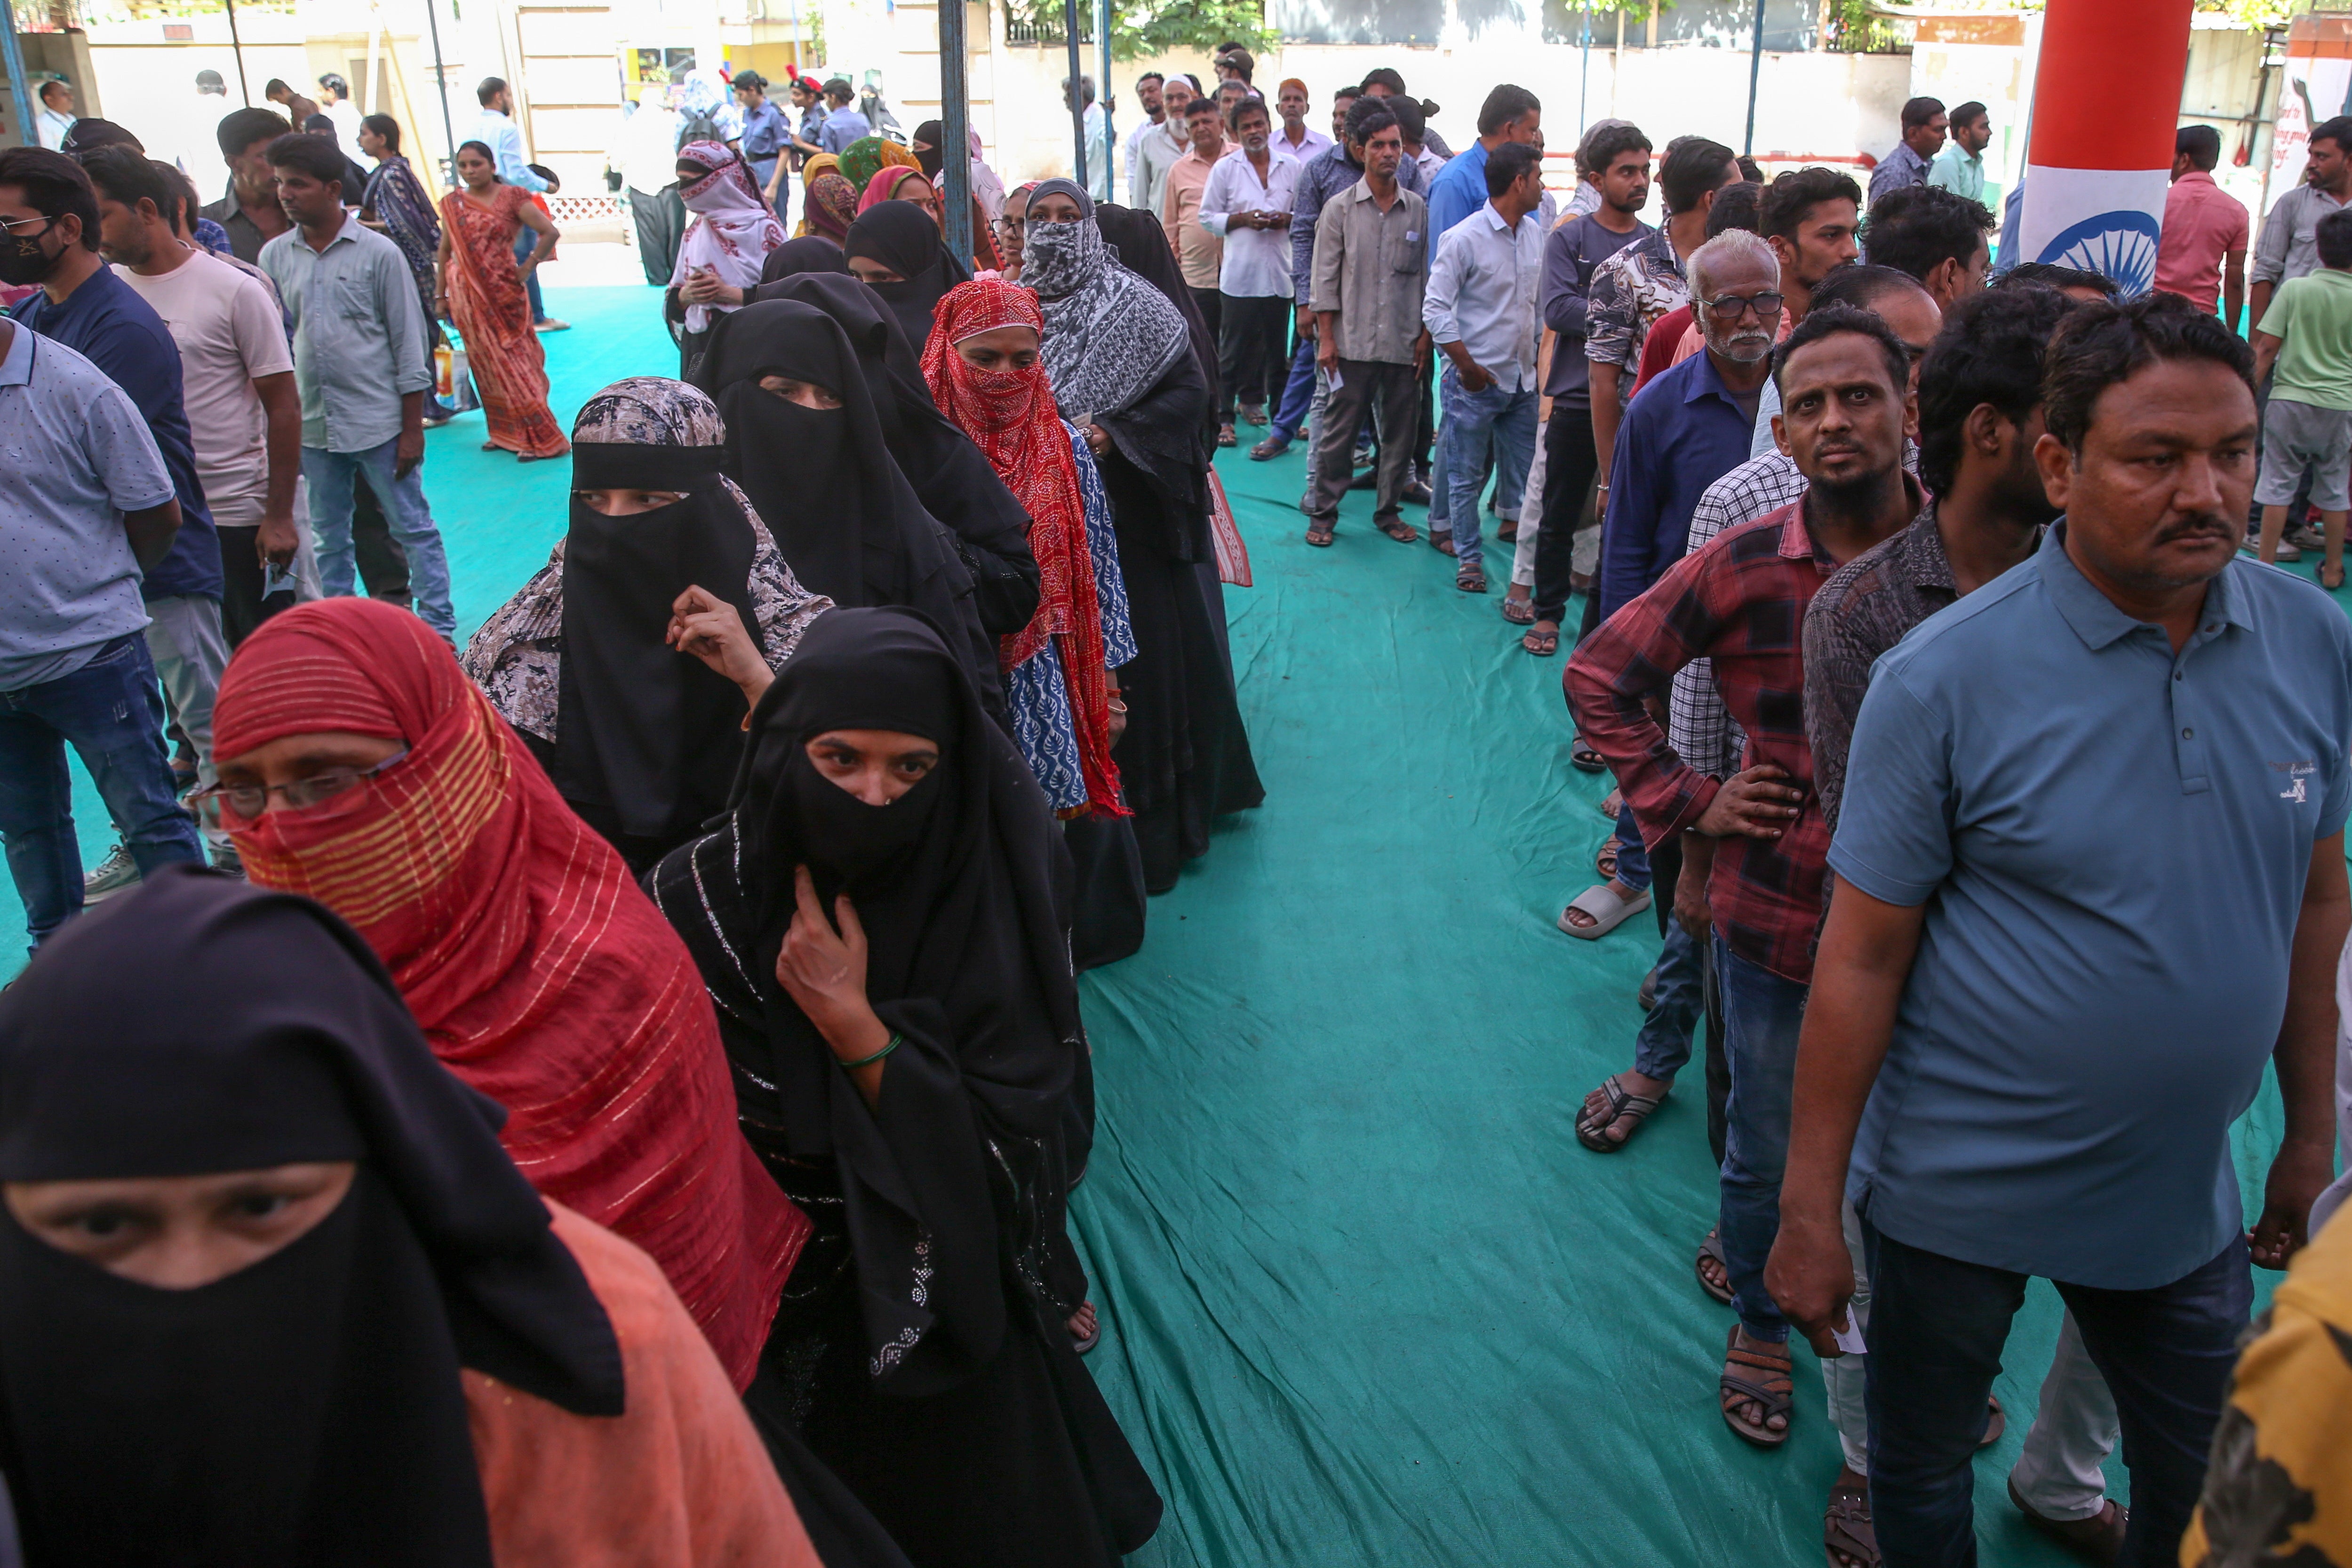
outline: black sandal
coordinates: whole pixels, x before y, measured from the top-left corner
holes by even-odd
[[[1735,1322],[1727,1339],[1726,1364],[1718,1378],[1718,1403],[1725,1424],[1744,1441],[1759,1448],[1776,1448],[1786,1444],[1791,1427],[1785,1426],[1776,1431],[1763,1422],[1750,1423],[1739,1418],[1721,1396],[1727,1395],[1763,1406],[1765,1422],[1774,1416],[1788,1416],[1793,1408],[1792,1364],[1785,1342],[1777,1347],[1741,1347],[1741,1327]],[[1759,1376],[1733,1370],[1734,1366],[1748,1368]]]
[[[1541,657],[1556,656],[1559,647],[1559,634],[1557,630],[1547,632],[1530,629],[1522,638],[1522,648],[1531,655]],[[1580,768],[1586,766],[1572,756],[1571,760]]]
[[[1579,737],[1572,741],[1570,756],[1571,765],[1579,770],[1597,774],[1606,770],[1605,758]],[[1555,648],[1558,640],[1555,633]]]
[[[1482,567],[1475,564],[1457,568],[1456,589],[1466,593],[1486,594],[1489,590],[1488,581]]]
[[[1332,545],[1335,536],[1335,524],[1329,521],[1313,521],[1305,534],[1305,543],[1319,548],[1327,548]]]
[[[1622,1089],[1614,1073],[1599,1085],[1605,1101],[1605,1110],[1589,1118],[1580,1113],[1575,1128],[1577,1138],[1585,1147],[1602,1154],[1618,1152],[1630,1143],[1649,1116],[1659,1109],[1664,1098],[1633,1094]],[[1633,1120],[1633,1128],[1622,1140],[1611,1140],[1601,1134],[1620,1119],[1630,1115]]]
[[[1417,542],[1420,537],[1418,531],[1410,525],[1403,523],[1400,517],[1375,523],[1381,532],[1397,542],[1411,543]]]

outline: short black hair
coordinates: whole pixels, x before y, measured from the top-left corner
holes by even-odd
[[[265,84],[265,98],[281,91],[293,97],[293,89],[284,79],[272,78]]]
[[[1492,88],[1482,104],[1476,122],[1478,135],[1483,137],[1496,134],[1529,113],[1539,111],[1540,104],[1536,95],[1524,88],[1506,83]]]
[[[1229,129],[1235,137],[1240,135],[1240,122],[1244,115],[1254,109],[1265,113],[1270,128],[1276,116],[1262,96],[1252,92],[1237,99],[1230,106],[1225,118]]]
[[[1669,214],[1694,210],[1707,194],[1738,177],[1731,170],[1735,156],[1729,147],[1702,137],[1688,137],[1670,147],[1660,167],[1657,184]]]
[[[1742,180],[1762,185],[1767,180],[1759,164],[1752,156],[1743,153],[1734,159]]]
[[[2315,227],[2316,248],[2322,265],[2330,268],[2352,267],[2352,210],[2339,208],[2322,216]]]
[[[730,83],[731,90],[740,91],[747,89],[764,90],[768,85],[766,78],[754,70],[747,69],[735,74]]]
[[[99,195],[134,211],[141,199],[150,200],[158,214],[169,221],[178,204],[178,192],[157,172],[159,165],[127,147],[117,145],[97,149],[81,159],[81,165]]]
[[[1415,145],[1423,141],[1426,132],[1426,119],[1421,104],[1408,96],[1399,95],[1383,102],[1395,120],[1403,141]]]
[[[287,116],[274,110],[249,107],[231,111],[219,121],[216,130],[216,143],[226,161],[234,161],[258,141],[273,141],[292,130]]]
[[[1344,138],[1351,144],[1362,144],[1380,131],[1392,125],[1401,125],[1388,102],[1370,95],[1358,94],[1343,116]]]
[[[1164,74],[1157,71],[1148,71],[1136,78],[1135,85],[1136,90],[1140,90],[1144,84],[1153,82],[1162,82],[1166,79]]]
[[[2060,322],[2081,304],[2047,286],[2029,285],[1977,294],[1955,305],[1920,364],[1917,474],[1923,485],[1935,494],[1948,491],[1957,476],[1966,419],[1978,405],[1989,404],[2013,425],[2022,424],[2042,401],[2042,355]]]
[[[1924,285],[1908,274],[1890,267],[1857,263],[1834,268],[1811,290],[1810,309],[1818,309],[1835,304],[1875,312],[1879,302],[1896,293],[1926,294]]]
[[[2092,288],[2108,298],[2115,298],[2121,291],[2115,280],[2100,273],[2057,264],[2030,261],[2020,263],[2004,273],[1994,287],[2008,288],[2041,287],[2062,290],[2070,287]]]
[[[1816,304],[1772,350],[1770,372],[1776,390],[1783,390],[1784,367],[1795,352],[1823,339],[1845,332],[1867,337],[1880,347],[1894,387],[1900,396],[1908,387],[1910,364],[1910,349],[1876,313],[1847,305],[1835,304],[1825,307]]]
[[[1602,172],[1629,152],[1638,152],[1647,154],[1654,149],[1650,139],[1636,125],[1626,123],[1606,127],[1592,134],[1585,143],[1582,151],[1593,174]]]
[[[150,164],[166,183],[175,206],[165,214],[170,221],[192,233],[199,217],[202,200],[192,178],[175,165],[151,159]]]
[[[484,107],[488,106],[498,95],[508,90],[508,85],[503,78],[493,76],[483,78],[478,86],[478,101]]]
[[[69,215],[80,220],[80,243],[86,251],[98,248],[100,224],[96,193],[81,164],[58,152],[39,147],[19,146],[0,151],[0,185],[13,186],[22,192],[24,204],[48,219],[58,220]]]
[[[52,89],[59,89],[70,92],[70,84],[63,79],[53,78],[41,83],[37,96],[46,99]]]
[[[1196,114],[1205,113],[1223,119],[1213,94],[1197,95],[1188,101],[1185,111],[1188,120]]]
[[[1860,233],[1863,250],[1872,263],[1891,267],[1922,279],[1948,258],[1966,267],[1996,226],[1993,214],[1980,203],[1939,187],[1915,184],[1889,192],[1872,207]]]
[[[2340,115],[2323,121],[2310,131],[2308,141],[2328,140],[2336,143],[2339,150],[2352,154],[2352,116]]]
[[[1763,187],[1753,181],[1738,181],[1719,189],[1704,226],[1705,236],[1710,238],[1731,228],[1757,232],[1759,227],[1759,199]]]
[[[1378,68],[1367,73],[1362,81],[1361,90],[1367,92],[1376,85],[1388,89],[1392,93],[1402,97],[1407,91],[1406,85],[1400,72],[1391,68]]]
[[[270,144],[268,158],[273,169],[290,169],[308,175],[320,183],[341,185],[345,182],[347,162],[336,143],[301,131],[281,136]],[[343,192],[344,195],[356,200],[357,193]]]
[[[218,71],[207,68],[196,72],[195,84],[200,93],[209,93],[225,94],[225,80]]]
[[[1795,244],[1799,230],[1814,207],[1825,202],[1843,200],[1853,203],[1859,214],[1864,197],[1860,185],[1844,172],[1824,166],[1813,165],[1783,172],[1767,186],[1762,195],[1759,214],[1759,231],[1768,236],[1782,238]]]
[[[1358,85],[1344,85],[1335,90],[1332,96],[1335,107],[1343,102],[1349,102],[1360,99],[1367,96]]]
[[[2221,138],[2218,131],[2210,125],[2192,124],[2180,127],[2176,133],[2175,156],[2189,155],[2195,169],[2210,172],[2219,165],[2221,151]]]
[[[1919,96],[1909,99],[1904,104],[1900,112],[1901,128],[1906,133],[1928,124],[1935,118],[1945,113],[1945,107],[1941,100],[1930,96]]]
[[[401,150],[401,132],[397,120],[388,114],[375,113],[364,117],[362,121],[362,127],[374,132],[383,139],[387,155],[397,155]]]
[[[339,99],[349,98],[351,91],[347,79],[339,73],[331,71],[321,74],[317,79],[318,85],[323,89],[333,91]]]
[[[1949,110],[1948,116],[1948,125],[1955,127],[1970,123],[1980,118],[1990,118],[1987,104],[1978,100],[1969,100]]]
[[[2155,290],[2128,302],[2082,304],[2061,323],[2047,346],[2042,363],[2042,398],[2046,428],[2079,457],[2099,396],[2158,361],[2208,361],[2228,367],[2252,394],[2254,388],[2252,349],[2215,315],[2178,296]]]
[[[1530,143],[1511,142],[1496,147],[1489,154],[1485,172],[1486,193],[1490,199],[1501,197],[1530,171],[1539,170],[1542,155]]]
[[[340,135],[335,120],[322,112],[310,116],[304,121],[301,129],[306,134],[320,135],[332,138]]]

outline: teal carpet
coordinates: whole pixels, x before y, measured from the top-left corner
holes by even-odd
[[[1597,1157],[1570,1131],[1581,1094],[1629,1059],[1638,981],[1656,951],[1647,916],[1596,946],[1553,930],[1559,905],[1591,881],[1604,781],[1570,769],[1558,660],[1526,657],[1491,598],[1458,594],[1448,559],[1374,533],[1366,495],[1350,495],[1333,549],[1301,543],[1301,457],[1256,465],[1226,452],[1222,467],[1253,555],[1255,587],[1227,590],[1234,661],[1267,803],[1223,825],[1211,854],[1154,904],[1142,953],[1085,981],[1100,1104],[1093,1167],[1073,1207],[1107,1330],[1089,1363],[1170,1505],[1160,1536],[1135,1561],[1150,1568],[1301,1568],[1541,1563],[1818,1566],[1821,1502],[1838,1463],[1813,1358],[1800,1353],[1794,1438],[1777,1454],[1749,1450],[1717,1417],[1714,1387],[1730,1314],[1700,1293],[1691,1259],[1715,1209],[1697,1072],[1626,1154]],[[431,434],[425,482],[454,559],[460,631],[468,632],[541,564],[565,526],[567,466],[481,454],[478,413]],[[675,367],[646,288],[550,291],[574,330],[546,339],[559,419],[612,379]],[[1985,1561],[2030,1568],[2069,1561],[2026,1531],[2001,1496],[2057,1327],[2055,1296],[2038,1284],[2009,1344],[2009,1437],[1977,1463]],[[2278,1115],[2269,1094],[2241,1127],[2241,1176],[2256,1193]],[[105,815],[85,786],[78,809],[89,860],[106,852]]]

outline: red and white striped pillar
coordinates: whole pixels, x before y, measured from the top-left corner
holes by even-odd
[[[2111,277],[2134,297],[2152,285],[2187,61],[2193,0],[2048,0],[2042,28],[2019,233],[2018,257],[2078,267]]]

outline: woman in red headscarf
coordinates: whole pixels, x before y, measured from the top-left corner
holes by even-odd
[[[688,951],[604,841],[577,817],[439,639],[412,615],[373,601],[339,597],[281,613],[241,644],[221,684],[214,722],[221,784],[200,803],[236,839],[252,882],[318,899],[356,928],[381,957],[442,1063],[509,1111],[500,1139],[540,1192],[635,1242],[658,1263],[740,1390],[747,1386],[810,1221],[779,1192],[736,1127],[735,1098],[708,995]]]
[[[1038,606],[1026,628],[999,641],[1014,739],[1060,816],[1073,820],[1068,841],[1079,871],[1079,899],[1074,920],[1074,955],[1081,968],[1125,956],[1141,942],[1142,915],[1139,862],[1132,877],[1103,874],[1108,867],[1129,868],[1136,856],[1124,803],[1112,751],[1126,724],[1117,670],[1137,655],[1112,519],[1091,453],[1076,430],[1059,417],[1040,355],[1042,317],[1034,292],[994,278],[962,283],[940,298],[921,364],[939,411],[970,435],[1030,517],[1030,543],[1041,573]]]

